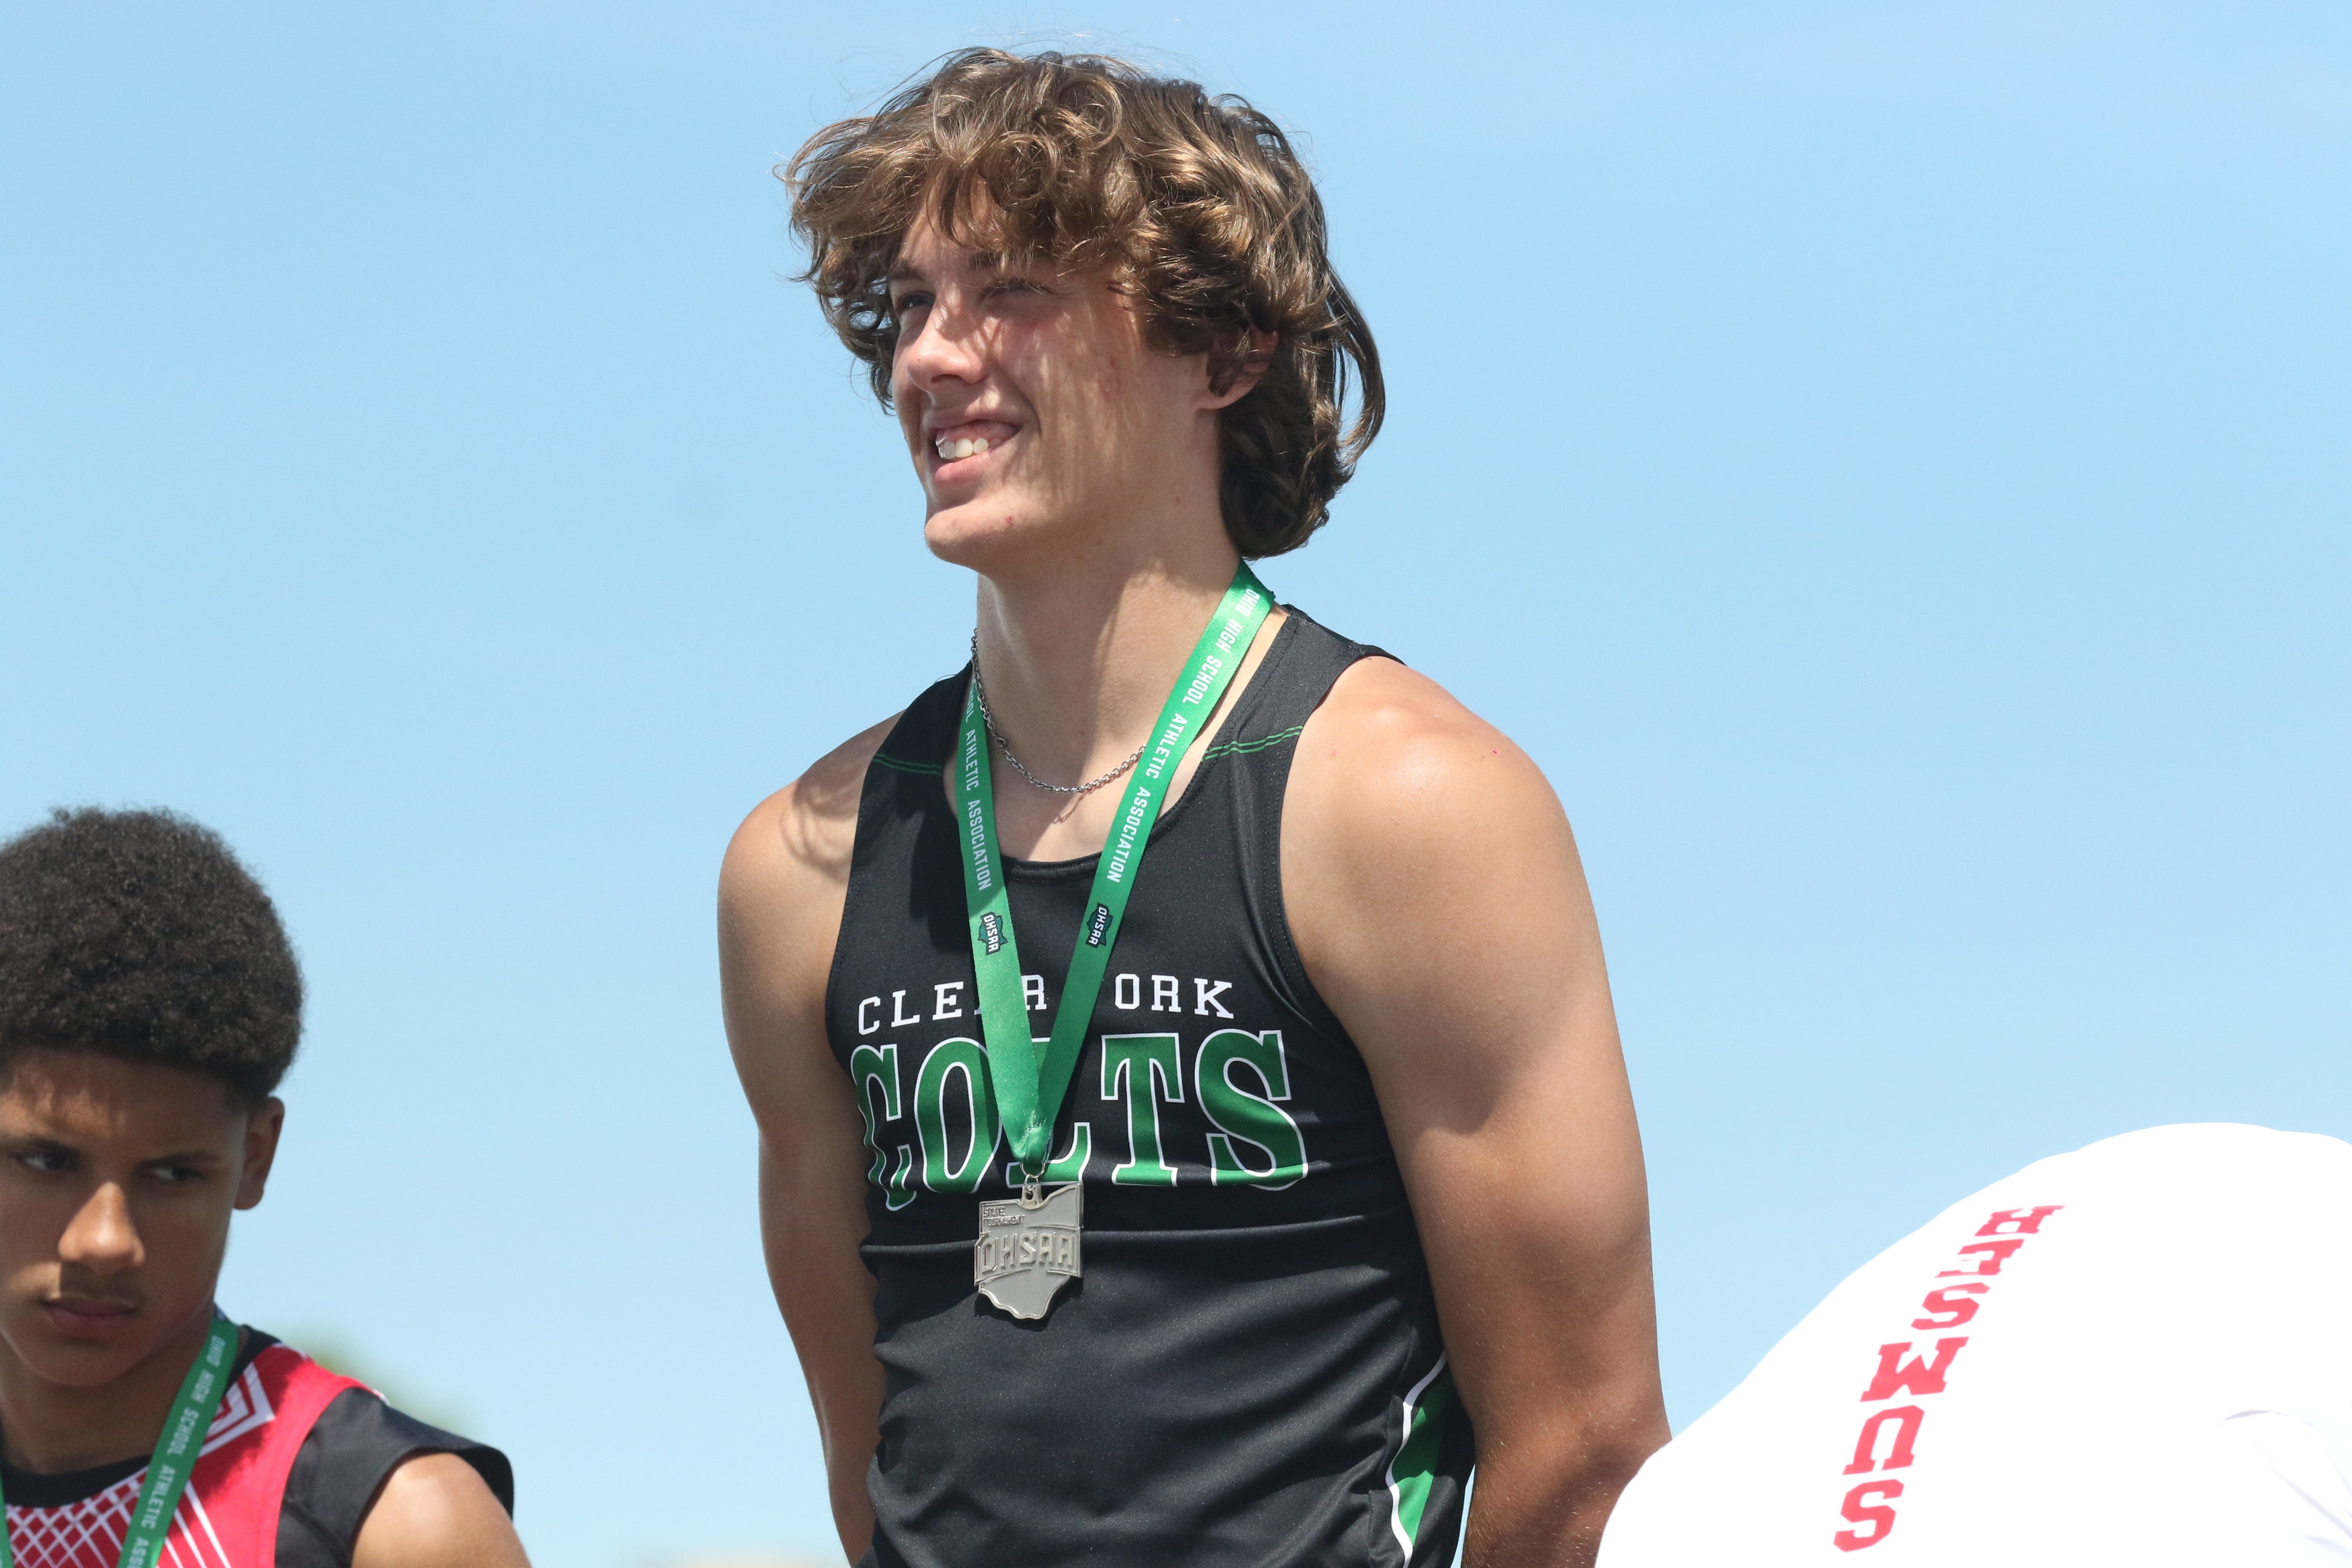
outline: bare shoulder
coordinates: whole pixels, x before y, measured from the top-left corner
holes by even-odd
[[[737,828],[721,864],[719,891],[722,955],[732,936],[782,936],[803,928],[828,930],[837,922],[854,847],[858,806],[866,769],[897,720],[895,716],[867,729],[821,758],[798,779],[760,802]]]
[[[1541,976],[1546,986],[1575,974],[1595,998],[1605,998],[1597,931],[1569,821],[1548,781],[1525,752],[1431,679],[1386,659],[1364,659],[1345,672],[1301,733],[1282,820],[1281,876],[1287,922],[1309,976],[1375,1063],[1395,1025],[1419,1017],[1430,1026],[1403,1032],[1419,1040],[1476,997],[1485,1007],[1524,976]]]
[[[527,1568],[527,1557],[505,1510],[478,1472],[457,1454],[417,1454],[393,1469],[361,1525],[352,1553],[352,1568]]]
[[[759,902],[803,889],[794,885],[807,879],[845,880],[865,773],[898,719],[895,715],[859,733],[824,756],[799,778],[760,802],[740,824],[730,844],[721,869],[721,905]]]
[[[1304,729],[1297,745],[1285,816],[1285,841],[1299,836],[1318,853],[1344,849],[1352,857],[1406,850],[1415,844],[1456,843],[1559,815],[1559,805],[1541,772],[1517,745],[1429,678],[1388,658],[1363,658],[1345,671]]]
[[[825,755],[798,779],[757,805],[739,826],[726,852],[719,880],[719,931],[723,1000],[730,1045],[756,1111],[771,1096],[781,1103],[800,1090],[793,1080],[793,1062],[821,1046],[824,992],[845,899],[860,798],[866,770],[896,718],[873,726]]]

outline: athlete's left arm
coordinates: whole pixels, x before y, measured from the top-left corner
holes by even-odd
[[[1454,1377],[1476,1433],[1477,1481],[1463,1560],[1471,1568],[1546,1568],[1593,1561],[1609,1509],[1641,1461],[1669,1436],[1658,1380],[1645,1175],[1594,916],[1570,826],[1549,785],[1525,753],[1428,680],[1386,659],[1366,659],[1347,671],[1301,734],[1285,809],[1281,873],[1291,926],[1310,978],[1356,1040],[1370,1072],[1420,1228]]]
[[[527,1558],[510,1520],[490,1488],[469,1464],[453,1453],[433,1453],[413,1456],[393,1469],[362,1523],[352,1554],[352,1568],[528,1568]]]

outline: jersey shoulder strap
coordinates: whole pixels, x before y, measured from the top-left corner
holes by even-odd
[[[191,1479],[172,1538],[195,1563],[209,1565],[220,1558],[231,1568],[275,1568],[279,1516],[289,1476],[304,1442],[327,1405],[343,1392],[365,1385],[327,1369],[284,1344],[272,1343],[261,1351],[231,1384]]]
[[[1284,605],[1287,616],[1234,713],[1204,756],[1192,808],[1234,847],[1229,871],[1290,1004],[1335,1038],[1346,1039],[1346,1030],[1316,989],[1292,936],[1281,879],[1282,822],[1289,773],[1304,728],[1346,671],[1363,659],[1395,656],[1334,633],[1292,605]]]
[[[1283,605],[1286,616],[1256,672],[1207,756],[1247,756],[1280,752],[1286,760],[1286,743],[1296,740],[1339,679],[1349,668],[1366,658],[1396,658],[1376,646],[1357,643],[1325,627],[1294,606]],[[1279,765],[1286,775],[1287,760]]]
[[[940,779],[953,750],[956,729],[970,668],[969,663],[961,670],[928,687],[902,713],[869,764],[869,780],[875,772],[917,773]]]

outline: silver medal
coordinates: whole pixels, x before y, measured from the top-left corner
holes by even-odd
[[[1019,1319],[1043,1318],[1066,1280],[1081,1276],[1080,1234],[1082,1187],[1074,1183],[1045,1192],[1029,1183],[1019,1199],[982,1201],[979,1205],[980,1234],[975,1245],[973,1284],[993,1305]]]

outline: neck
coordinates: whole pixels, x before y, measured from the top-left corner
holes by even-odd
[[[39,1376],[0,1341],[0,1450],[12,1468],[40,1474],[64,1473],[149,1456],[158,1441],[175,1396],[209,1335],[212,1314],[208,1308],[163,1346],[117,1378],[93,1387],[62,1384]]]
[[[1006,741],[1034,773],[1055,783],[1076,784],[1117,765],[1144,740],[1200,634],[1232,580],[1239,560],[1220,531],[1214,545],[1181,559],[1161,558],[1108,570],[1063,569],[1030,578],[982,577],[980,584],[977,647],[992,715]]]

